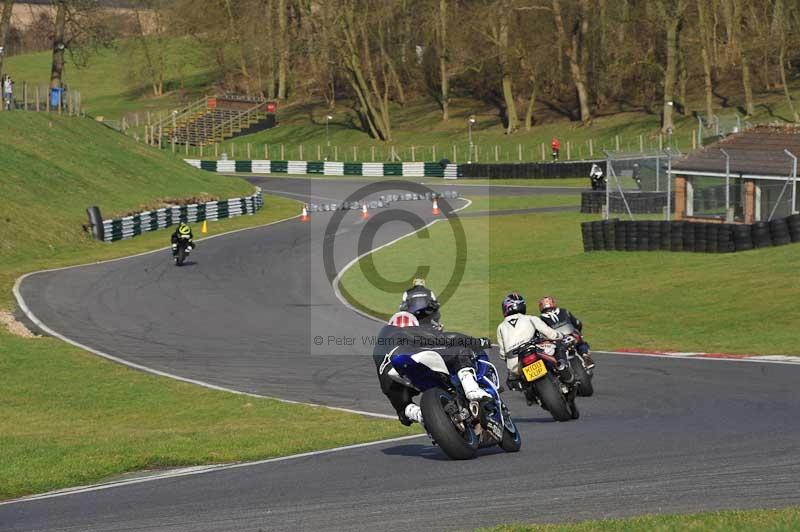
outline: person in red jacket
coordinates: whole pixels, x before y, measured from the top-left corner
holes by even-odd
[[[560,141],[555,137],[554,136],[551,142],[552,155],[553,161],[558,161],[559,159],[560,147]]]

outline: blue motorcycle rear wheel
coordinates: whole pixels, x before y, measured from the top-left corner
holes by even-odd
[[[452,459],[457,460],[473,459],[476,455],[479,444],[479,440],[468,420],[464,422],[457,421],[444,409],[448,406],[457,404],[455,398],[448,392],[440,388],[431,388],[424,392],[421,399],[421,406],[425,428],[444,452]]]

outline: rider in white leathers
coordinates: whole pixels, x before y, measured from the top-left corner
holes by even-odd
[[[518,357],[515,350],[521,346],[537,338],[543,338],[557,342],[555,354],[558,361],[557,370],[562,381],[569,384],[574,379],[566,355],[566,351],[561,341],[565,339],[564,335],[545,324],[541,318],[525,314],[526,310],[525,298],[516,292],[505,297],[502,305],[504,320],[497,326],[497,339],[500,357],[506,361],[509,374],[508,385],[512,388],[518,388],[520,370]]]

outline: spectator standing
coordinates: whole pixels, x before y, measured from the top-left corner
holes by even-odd
[[[552,156],[553,161],[557,161],[559,160],[560,150],[560,142],[558,138],[554,137],[553,138],[551,142]]]
[[[6,110],[11,110],[13,102],[13,82],[12,78],[7,74],[3,80],[3,97],[4,105]]]

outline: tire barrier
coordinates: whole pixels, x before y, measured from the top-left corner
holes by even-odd
[[[787,219],[787,223],[790,236],[791,242],[800,242],[800,214],[796,214],[788,217]]]
[[[617,219],[581,223],[581,232],[584,251],[614,250],[619,251],[660,251],[710,253],[727,253],[745,251],[763,247],[778,246],[800,241],[800,215],[793,215],[786,218],[777,219],[770,222],[757,222],[751,225],[674,221],[621,221]]]
[[[410,193],[381,195],[377,200],[363,200],[359,202],[339,202],[321,204],[313,203],[308,204],[308,212],[312,213],[342,210],[361,210],[365,204],[368,209],[387,208],[391,203],[399,201],[419,201],[421,200],[432,201],[439,198],[450,199],[457,199],[460,195],[455,191],[445,191],[441,194],[428,192],[421,194]]]
[[[213,160],[183,159],[186,163],[196,168],[214,172],[271,173],[281,173],[289,175],[361,176],[384,177],[436,177],[457,178],[461,176],[460,165],[448,164],[443,165],[439,162],[385,163],[361,162],[301,161],[267,160]]]
[[[655,192],[625,191],[625,200],[627,201],[632,213],[640,214],[653,213],[657,214],[662,213],[667,205],[667,197],[666,192]],[[601,213],[606,202],[606,191],[588,191],[581,194],[581,213]],[[610,211],[613,213],[622,213],[626,212],[625,204],[618,193],[612,193],[610,200]],[[676,205],[673,200],[672,205]]]
[[[459,165],[460,177],[466,178],[513,179],[533,178],[548,179],[583,177],[587,176],[587,182],[592,165],[596,163],[602,164],[606,160],[594,160],[590,161],[540,163],[470,164]]]
[[[146,232],[162,229],[181,222],[191,223],[205,221],[212,221],[220,219],[244,215],[252,215],[263,206],[263,198],[261,189],[257,187],[255,194],[246,197],[195,204],[177,206],[142,212],[116,219],[102,220],[100,228],[102,237],[98,238],[98,234],[94,233],[97,239],[109,242],[130,238]],[[89,212],[90,225],[92,222],[92,212],[90,207]],[[95,214],[100,217],[99,208]]]

